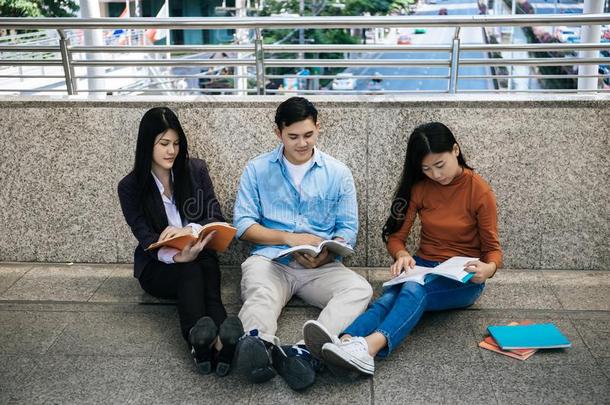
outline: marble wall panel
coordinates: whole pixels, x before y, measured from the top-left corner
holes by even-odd
[[[584,268],[607,269],[609,260],[608,249],[608,232],[610,221],[610,166],[607,161],[610,150],[608,127],[604,128],[599,125],[602,121],[598,111],[589,109],[553,109],[547,113],[549,119],[548,128],[543,137],[542,146],[545,170],[540,170],[540,182],[545,185],[543,206],[544,210],[544,221],[542,229],[542,247],[541,268],[565,269]]]
[[[20,107],[3,109],[3,118],[0,122],[0,132],[5,134],[2,151],[0,173],[2,180],[2,207],[0,213],[3,230],[0,234],[0,261],[16,261],[70,262],[75,261],[110,262],[117,260],[114,228],[109,214],[115,197],[112,181],[112,149],[106,129],[107,123],[99,119],[99,110],[90,108],[84,109],[75,107],[42,108]]]

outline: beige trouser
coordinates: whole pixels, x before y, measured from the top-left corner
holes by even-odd
[[[342,331],[365,310],[372,296],[372,287],[365,279],[339,262],[333,262],[315,269],[297,268],[286,266],[259,255],[252,255],[242,265],[241,294],[243,305],[239,315],[246,332],[258,328],[260,337],[270,342],[276,342],[277,321],[283,308],[294,294],[309,304],[322,309],[318,319],[330,332],[336,335]]]

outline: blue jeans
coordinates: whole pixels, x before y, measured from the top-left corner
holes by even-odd
[[[481,294],[484,288],[484,284],[476,284],[469,282],[465,284],[448,278],[438,276],[427,279],[423,286],[415,282],[408,282],[392,286],[384,290],[383,295],[379,298],[342,333],[354,336],[367,336],[375,332],[383,334],[387,340],[387,346],[378,353],[378,357],[386,357],[404,340],[419,321],[424,311],[437,311],[449,309],[467,307],[473,304]],[[440,263],[434,262],[414,256],[417,266],[434,267]]]

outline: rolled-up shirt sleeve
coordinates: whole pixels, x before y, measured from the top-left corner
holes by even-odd
[[[241,177],[234,211],[233,224],[237,229],[237,238],[240,238],[250,226],[261,221],[260,199],[256,179],[256,174],[253,166],[250,162],[246,167]]]
[[[355,247],[357,240],[357,235],[359,223],[358,220],[358,208],[355,184],[351,171],[347,168],[343,174],[341,180],[339,198],[337,208],[336,224],[334,229],[333,238],[339,237],[344,239],[350,246]]]
[[[157,255],[157,259],[162,262],[168,264],[173,264],[174,262],[174,256],[180,252],[180,250],[170,247],[164,246],[159,249],[158,250]]]

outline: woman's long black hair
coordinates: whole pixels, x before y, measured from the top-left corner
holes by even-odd
[[[153,214],[153,199],[150,193],[159,192],[155,184],[153,188],[154,182],[151,174],[153,150],[156,137],[172,128],[179,136],[179,150],[172,168],[173,174],[173,193],[176,205],[182,218],[190,219],[185,209],[187,200],[192,197],[192,184],[189,166],[188,144],[185,134],[177,116],[172,110],[166,107],[156,107],[147,111],[142,118],[139,127],[134,166],[133,170],[140,188],[140,200],[143,204],[148,218],[152,220],[157,229],[162,228],[159,217]]]
[[[449,128],[440,122],[431,122],[419,126],[415,128],[409,138],[407,148],[402,174],[399,184],[394,196],[390,210],[390,214],[382,230],[382,239],[386,244],[389,236],[398,231],[404,222],[410,199],[412,187],[426,176],[422,172],[421,164],[424,157],[430,153],[441,153],[453,151],[453,145],[458,143]],[[471,169],[466,163],[460,148],[459,154],[457,157],[458,163],[465,168]]]

